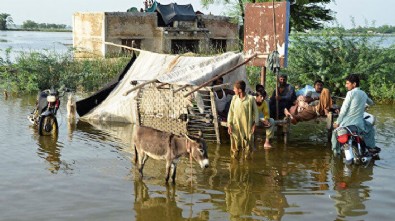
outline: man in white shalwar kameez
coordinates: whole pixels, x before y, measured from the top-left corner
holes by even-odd
[[[350,74],[346,79],[346,87],[348,91],[345,99],[341,107],[340,111],[339,116],[334,124],[334,128],[354,125],[358,127],[358,130],[362,135],[365,143],[368,148],[375,148],[375,130],[372,124],[364,119],[365,105],[373,105],[373,101],[369,98],[366,93],[359,88],[359,76],[355,74]],[[336,130],[333,131],[332,138],[332,149],[335,154],[339,154],[340,152],[339,146],[336,137]]]

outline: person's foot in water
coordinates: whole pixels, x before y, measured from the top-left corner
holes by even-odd
[[[266,149],[267,150],[272,148],[272,144],[271,146],[269,139],[266,139],[264,145],[264,149]]]

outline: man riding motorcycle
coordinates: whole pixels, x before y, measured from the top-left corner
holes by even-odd
[[[334,123],[334,128],[340,127],[351,126],[353,125],[357,127],[363,138],[365,144],[369,151],[375,152],[380,150],[376,147],[375,140],[375,130],[372,124],[364,119],[365,104],[373,105],[373,101],[369,98],[366,93],[359,88],[360,80],[358,74],[350,74],[346,79],[346,87],[348,91],[345,99],[340,110],[339,115],[337,119]],[[332,151],[336,154],[340,154],[340,148],[338,144],[336,134],[336,129],[332,134]]]

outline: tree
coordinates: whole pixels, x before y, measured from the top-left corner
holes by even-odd
[[[22,27],[24,29],[37,29],[39,28],[39,24],[31,20],[27,20],[23,22]]]
[[[289,51],[288,67],[281,70],[292,77],[292,83],[298,85],[313,84],[314,80],[319,79],[325,82],[325,86],[329,88],[334,95],[345,96],[347,91],[344,85],[344,80],[349,74],[354,73],[360,74],[361,84],[361,88],[376,100],[394,102],[395,98],[395,88],[394,84],[395,74],[395,45],[388,47],[384,47],[380,46],[379,41],[372,41],[371,35],[361,35],[349,36],[346,30],[340,28],[338,29],[325,29],[316,35],[293,35]]]
[[[0,16],[0,30],[7,30],[7,25],[13,24],[13,20],[11,16],[10,15],[10,14],[5,13],[1,13]]]
[[[334,20],[333,13],[330,9],[326,9],[324,6],[334,0],[290,0],[290,26],[292,30],[304,32],[308,30],[311,30],[323,28],[323,22],[331,21]],[[241,18],[241,20],[244,24],[244,19],[245,13],[244,4],[249,2],[251,3],[268,2],[272,2],[272,0],[201,0],[201,4],[206,7],[211,4],[223,2],[227,4],[230,4],[235,6],[239,12],[238,14]],[[282,0],[275,0],[276,2]]]

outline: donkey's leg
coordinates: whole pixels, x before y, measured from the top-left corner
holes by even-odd
[[[165,177],[166,182],[167,184],[170,177],[172,163],[169,161],[167,161],[166,164],[166,179]]]
[[[147,154],[146,155],[143,151],[140,155],[139,153],[140,156],[139,161],[139,170],[141,178],[143,177],[143,169],[146,161],[148,157]]]
[[[173,184],[175,184],[176,172],[177,164],[176,163],[172,163],[171,165],[172,171],[172,180]]]

